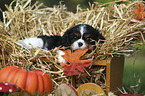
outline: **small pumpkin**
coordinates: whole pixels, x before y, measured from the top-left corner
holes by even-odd
[[[23,69],[19,66],[6,66],[8,67],[4,67],[0,72],[0,83],[4,82],[11,83],[12,83],[20,88],[22,89],[20,90],[26,91],[32,94],[34,94],[36,92],[40,94],[45,93],[47,94],[51,92],[53,88],[52,80],[51,79],[49,75],[45,73],[45,75],[42,71],[38,70],[27,71],[26,69]]]

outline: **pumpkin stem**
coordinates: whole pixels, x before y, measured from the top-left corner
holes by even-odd
[[[27,64],[24,68],[25,69],[28,71],[30,71],[31,68],[33,63],[31,62]]]

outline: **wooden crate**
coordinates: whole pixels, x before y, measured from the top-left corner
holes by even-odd
[[[117,57],[110,57],[105,60],[100,60],[94,61],[93,65],[105,66],[106,68],[106,93],[108,94],[110,92],[116,92],[119,90],[117,89],[122,89],[123,74],[124,64],[124,56],[121,56]],[[75,76],[73,76],[71,81],[73,86],[75,87]]]
[[[109,57],[105,60],[98,60],[93,62],[93,65],[101,66],[105,66],[106,68],[106,93],[118,91],[118,87],[120,90],[122,87],[123,74],[124,64],[124,56],[122,55],[117,57],[115,56],[113,57]],[[75,82],[75,76],[72,76],[71,83],[71,85],[75,87],[76,83]],[[41,58],[42,61],[49,62],[48,59],[45,58]],[[0,60],[3,60],[3,58],[0,58]],[[33,62],[37,60],[32,60],[32,62]],[[5,59],[7,59],[6,57],[8,56],[5,56]],[[1,55],[0,57],[2,57]]]

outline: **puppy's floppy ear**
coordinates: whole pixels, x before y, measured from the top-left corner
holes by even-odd
[[[67,30],[62,37],[62,41],[61,41],[63,46],[66,47],[70,46],[70,39],[69,38],[70,30]]]
[[[102,35],[98,29],[94,29],[94,33],[96,33],[94,35],[96,39],[96,41],[100,40],[100,43],[104,43],[105,39],[106,40],[104,36]]]

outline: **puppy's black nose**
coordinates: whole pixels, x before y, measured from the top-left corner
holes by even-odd
[[[80,42],[78,44],[80,48],[83,44],[84,43]]]

